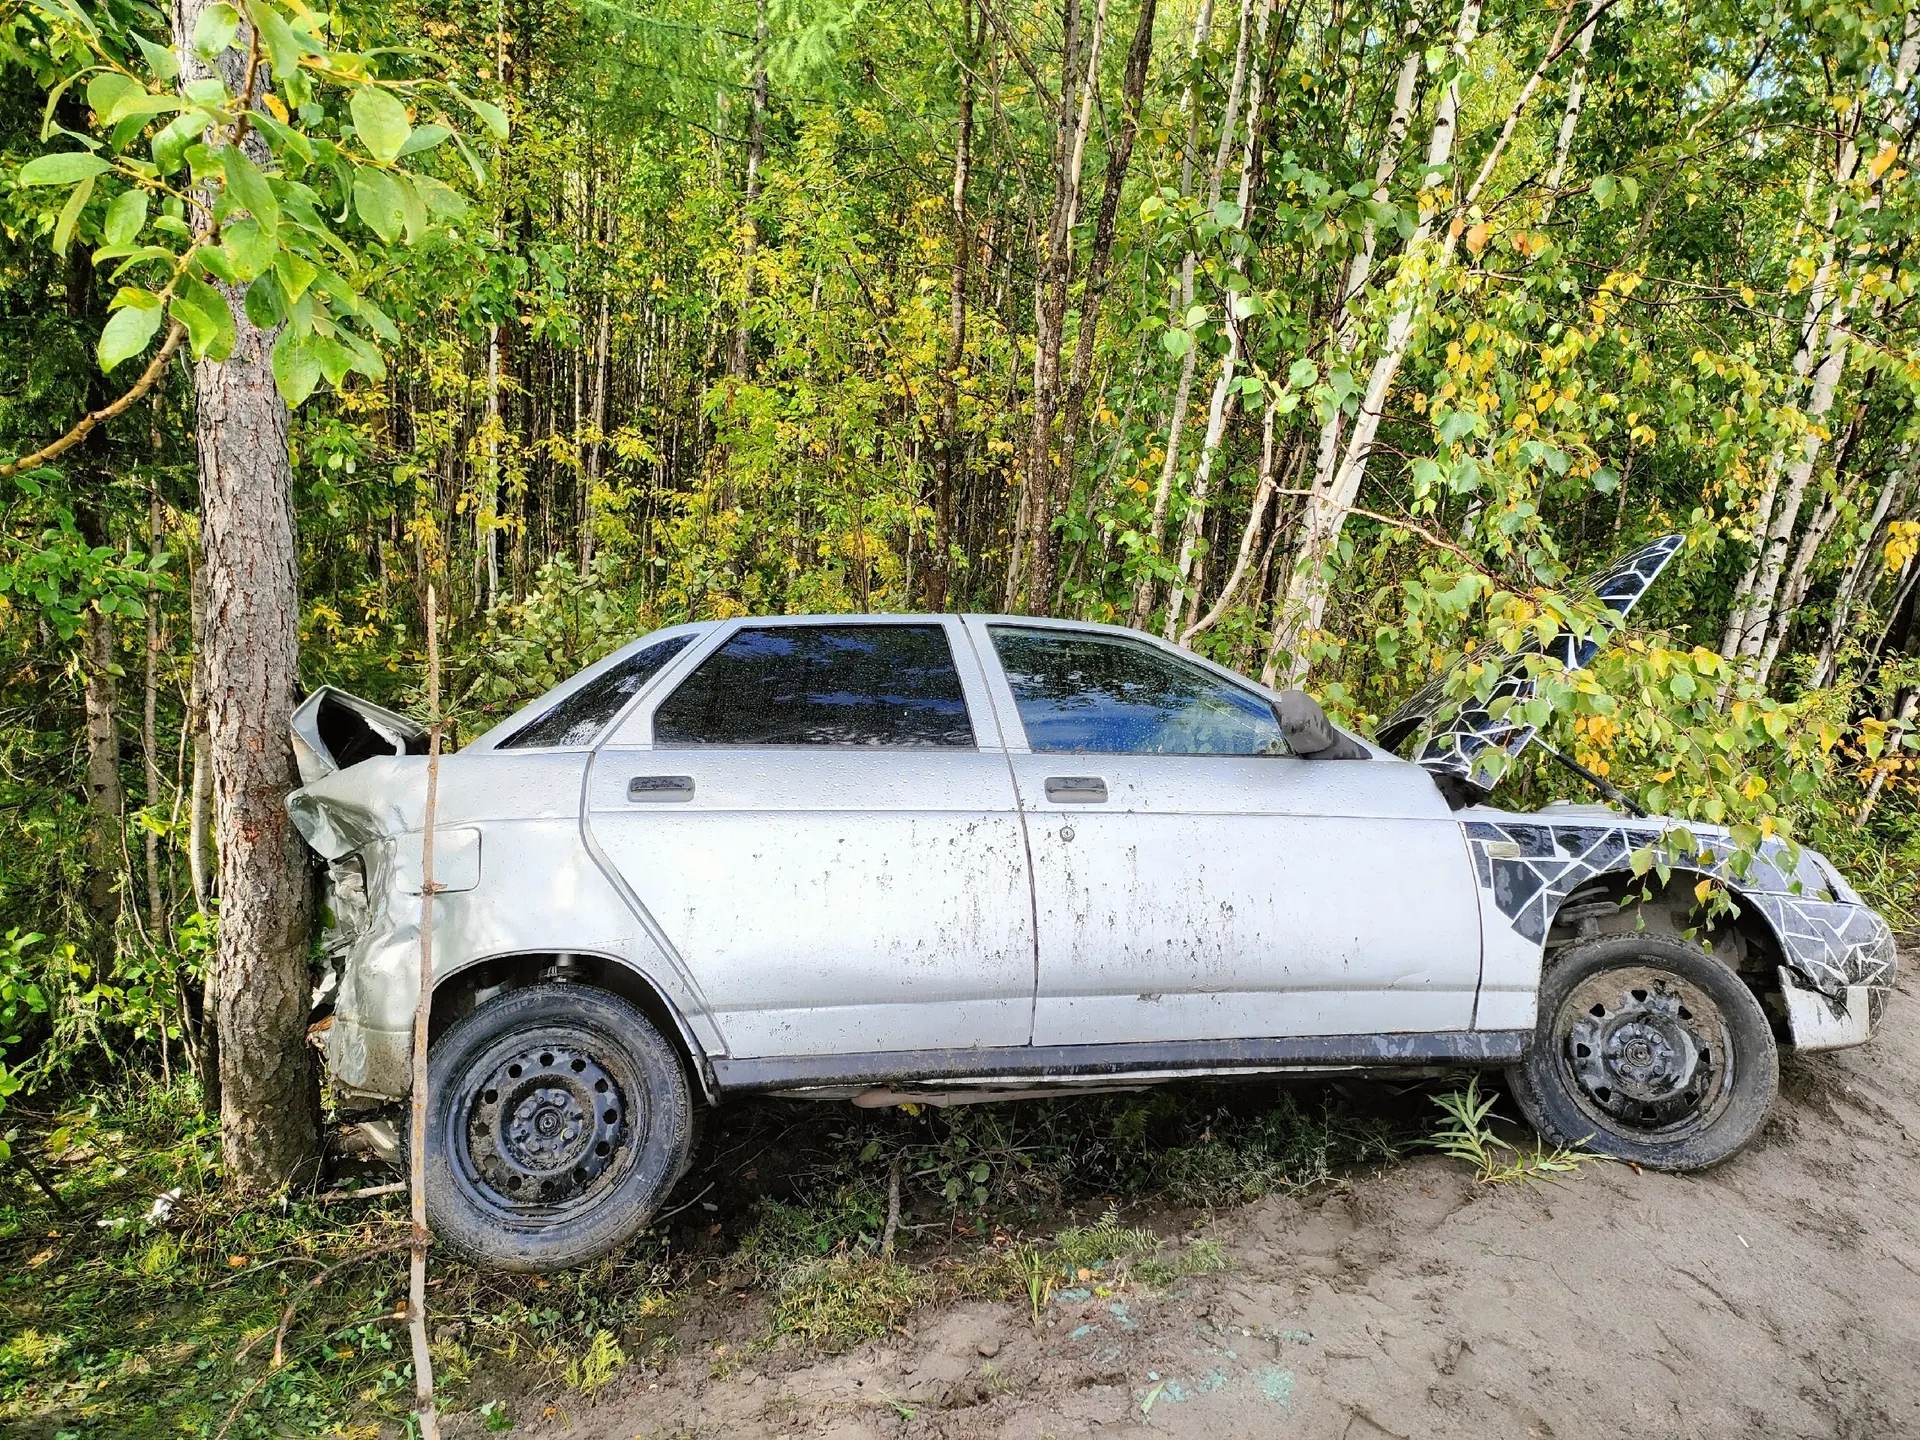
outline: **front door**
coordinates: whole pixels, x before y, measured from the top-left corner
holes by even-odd
[[[733,1058],[1024,1045],[1029,1039],[1035,968],[1031,899],[1021,823],[998,731],[967,636],[956,620],[751,623],[731,626],[670,694],[634,714],[596,755],[586,788],[590,832],[697,980]]]
[[[1040,963],[1034,1027],[1035,1045],[1465,1030],[1472,1025],[1480,959],[1476,890],[1460,829],[1424,772],[1392,760],[1309,760],[1288,754],[1269,700],[1251,687],[1173,650],[1122,633],[1025,622],[976,622],[982,653],[997,653],[1005,677],[1001,704],[1020,718],[1026,754],[1009,727],[1009,750],[1032,845]]]

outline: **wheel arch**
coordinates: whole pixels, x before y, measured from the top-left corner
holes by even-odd
[[[690,1086],[710,1104],[718,1100],[708,1055],[680,1007],[657,980],[623,956],[601,951],[542,950],[506,953],[473,960],[436,977],[429,1011],[429,1044],[482,1003],[512,989],[548,982],[589,984],[620,996],[640,1010],[680,1056]]]
[[[1793,963],[1769,916],[1736,885],[1706,870],[1675,865],[1663,882],[1656,874],[1636,875],[1627,867],[1591,875],[1561,898],[1554,910],[1543,947],[1542,968],[1552,966],[1557,952],[1575,941],[1597,935],[1654,933],[1696,941],[1729,963],[1761,1001],[1778,1039],[1787,1039],[1785,1002],[1781,996],[1780,967]],[[1724,889],[1733,898],[1733,911],[1703,917],[1697,890],[1703,882]]]

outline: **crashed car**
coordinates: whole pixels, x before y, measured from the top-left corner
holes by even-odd
[[[1673,1171],[1721,1162],[1757,1133],[1777,1090],[1777,1046],[1829,1049],[1866,1041],[1894,976],[1891,930],[1820,855],[1772,842],[1738,871],[1727,832],[1600,804],[1554,803],[1523,813],[1490,804],[1485,751],[1516,753],[1539,738],[1503,717],[1533,686],[1522,656],[1503,671],[1496,700],[1458,704],[1431,685],[1366,742],[1340,730],[1300,691],[1277,693],[1153,637],[1114,627],[1007,615],[740,617],[674,626],[627,644],[439,763],[426,1171],[431,1225],[444,1246],[491,1267],[544,1272],[593,1260],[642,1228],[686,1168],[700,1111],[744,1093],[937,1104],[1137,1088],[1179,1078],[1502,1066],[1523,1113],[1546,1139]],[[418,974],[427,762],[418,725],[326,688],[306,699],[294,721],[303,785],[288,801],[296,825],[326,864],[330,916],[319,1037],[341,1103],[373,1109],[405,1096]],[[1622,619],[1679,547],[1669,536],[1590,583]],[[1700,913],[1695,889],[1705,877],[1726,897],[1716,916]],[[1585,664],[1595,642],[1563,636],[1561,663]]]

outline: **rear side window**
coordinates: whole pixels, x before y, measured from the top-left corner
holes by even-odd
[[[1267,701],[1204,669],[1145,644],[1118,637],[1081,632],[994,626],[990,633],[1014,696],[1029,745],[1034,752],[1188,755],[1272,755],[1288,753],[1277,718]]]
[[[886,748],[974,747],[975,739],[947,637],[939,625],[825,625],[742,628],[662,702],[654,715],[654,743],[659,746],[848,746]]]
[[[681,634],[645,647],[575,692],[501,742],[496,748],[556,748],[589,745],[638,691],[695,637]]]

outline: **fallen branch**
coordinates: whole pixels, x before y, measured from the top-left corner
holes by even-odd
[[[314,1198],[313,1203],[325,1204],[356,1199],[366,1199],[408,1191],[410,1185],[406,1182],[395,1182],[354,1190],[339,1190],[327,1192]]]

